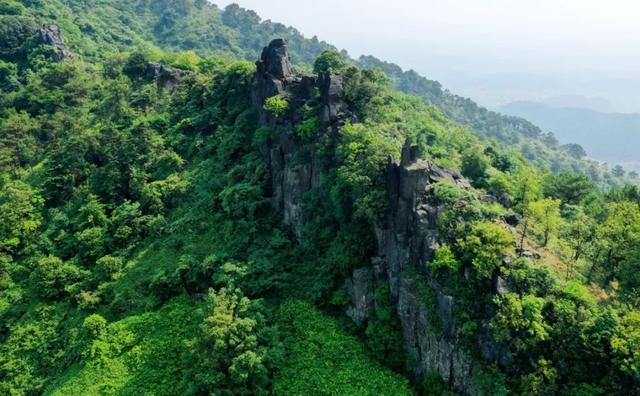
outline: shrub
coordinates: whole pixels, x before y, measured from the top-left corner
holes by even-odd
[[[513,237],[506,229],[497,224],[489,222],[479,222],[472,225],[470,232],[463,238],[458,240],[458,244],[464,253],[464,259],[472,264],[473,267],[481,277],[489,278],[493,275],[493,271],[500,266],[508,248],[513,242]]]
[[[454,255],[449,245],[444,245],[439,247],[435,251],[435,257],[433,261],[429,264],[431,271],[435,272],[442,268],[446,268],[448,271],[453,272],[459,268],[460,264]]]
[[[263,109],[269,112],[276,117],[280,117],[285,114],[288,109],[289,104],[287,100],[283,97],[279,95],[275,95],[266,99],[264,104]]]

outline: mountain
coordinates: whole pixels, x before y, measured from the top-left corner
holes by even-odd
[[[252,61],[258,57],[263,46],[271,40],[282,37],[288,40],[293,64],[303,70],[311,70],[312,63],[322,51],[334,47],[315,38],[307,39],[294,28],[269,21],[262,21],[255,12],[231,5],[223,10],[204,0],[197,1],[189,0],[132,1],[116,0],[104,2],[98,8],[92,2],[50,0],[32,3],[29,13],[44,20],[53,19],[63,28],[67,40],[81,55],[90,57],[105,51],[118,51],[141,47],[154,48],[169,51],[194,51],[201,56],[216,55]],[[577,160],[556,142],[554,137],[544,133],[536,126],[521,118],[500,115],[478,105],[469,99],[455,95],[442,88],[438,82],[429,80],[412,71],[404,71],[398,66],[370,56],[357,61],[363,67],[381,68],[390,76],[395,87],[403,92],[422,97],[427,103],[437,106],[449,117],[466,126],[482,139],[491,138],[516,149],[525,157],[554,172],[577,171],[585,174],[604,185],[621,185],[596,162]]]
[[[560,108],[577,108],[586,109],[599,112],[608,113],[614,112],[612,104],[602,97],[588,97],[577,95],[565,95],[550,97],[537,101],[540,103],[551,107]]]
[[[527,136],[523,128],[537,129],[521,119],[502,116],[442,90],[436,83],[386,63],[387,71],[362,65],[326,44],[312,45],[293,29],[256,21],[255,13],[232,6],[223,11],[203,0],[148,1],[0,0],[0,395],[309,395],[628,395],[640,391],[638,355],[640,334],[640,190],[556,145],[549,135]],[[595,173],[550,172],[552,161]],[[254,40],[273,34],[275,28],[284,37],[267,40],[258,54]],[[400,84],[420,95],[410,95],[393,88]]]
[[[505,113],[531,120],[544,129],[552,132],[563,143],[579,143],[586,151],[590,157],[615,165],[619,164],[630,170],[639,170],[640,156],[638,149],[640,145],[640,114],[605,113],[583,108],[557,107],[534,102],[521,101],[502,106],[498,110]]]

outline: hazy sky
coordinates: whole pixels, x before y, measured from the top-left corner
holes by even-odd
[[[212,1],[222,7],[234,2],[256,11],[261,17],[293,26],[309,37],[315,35],[356,56],[370,54],[416,70],[426,76],[440,81],[454,92],[471,96],[489,107],[520,99],[538,99],[561,95],[599,96],[609,101],[617,111],[640,111],[640,18],[640,2],[629,0],[449,0],[247,0],[225,1]]]

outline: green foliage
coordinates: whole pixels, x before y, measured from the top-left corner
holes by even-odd
[[[636,312],[629,312],[622,320],[620,330],[616,333],[611,340],[611,346],[616,356],[616,362],[622,371],[637,378],[640,373],[640,313]]]
[[[41,258],[35,263],[35,267],[30,276],[34,290],[45,299],[56,299],[64,296],[70,292],[72,287],[81,279],[81,274],[79,269],[72,264],[65,264],[58,257],[50,256]]]
[[[315,61],[313,65],[313,69],[314,73],[318,74],[322,72],[328,72],[334,74],[339,74],[345,71],[348,66],[348,63],[337,50],[329,49],[324,51],[320,55]]]
[[[591,194],[595,193],[595,187],[593,182],[583,175],[572,173],[562,173],[555,175],[550,175],[546,176],[543,182],[543,189],[545,196],[556,198],[562,201],[563,205],[576,205],[580,203]]]
[[[411,391],[406,380],[368,359],[364,349],[357,340],[341,331],[335,321],[323,315],[312,306],[300,301],[290,301],[280,307],[278,315],[278,323],[286,333],[285,344],[290,351],[287,358],[274,380],[273,391],[278,395],[338,394],[355,395],[412,395]]]
[[[421,381],[420,386],[421,390],[420,394],[424,396],[451,396],[455,394],[451,391],[449,387],[444,381],[440,375],[436,372],[429,372],[424,375]]]
[[[480,370],[479,374],[474,377],[473,385],[474,389],[478,391],[481,396],[508,396],[509,391],[506,385],[506,377],[500,370],[493,366],[488,367],[488,368]]]
[[[261,316],[251,313],[252,308],[249,299],[243,296],[240,290],[223,288],[218,292],[210,291],[208,295],[209,313],[201,327],[202,335],[198,338],[196,348],[204,352],[196,366],[194,378],[190,386],[190,393],[201,394],[213,389],[226,394],[267,394],[268,378],[264,360],[267,351],[260,337],[263,325]]]
[[[375,315],[368,321],[365,333],[366,339],[366,345],[370,354],[382,364],[399,372],[406,367],[406,357],[402,345],[401,329],[400,324],[395,307],[391,304],[390,297],[390,291],[388,287],[380,287],[376,289],[375,300]]]
[[[0,217],[3,221],[0,225],[0,251],[6,254],[20,254],[28,252],[36,241],[38,236],[38,230],[42,223],[42,212],[43,201],[33,188],[22,182],[17,181],[4,184],[0,190]]]
[[[534,229],[538,229],[543,236],[543,246],[547,246],[548,243],[551,237],[556,235],[561,224],[560,207],[560,200],[548,198],[533,202],[532,201],[529,205],[528,211],[530,214]]]
[[[308,106],[309,105],[304,105],[302,109],[303,113],[303,120],[296,126],[294,131],[296,137],[305,143],[310,142],[318,132],[319,124],[319,120],[316,114],[317,110]]]
[[[507,248],[511,246],[513,242],[513,238],[506,229],[497,224],[488,222],[479,222],[472,225],[468,233],[465,237],[458,240],[458,244],[463,252],[463,257],[466,262],[471,264],[480,277],[489,278],[493,276],[494,271],[500,267],[503,259],[507,252]]]
[[[288,109],[289,105],[288,101],[282,96],[277,95],[268,98],[265,100],[264,107],[263,105],[264,110],[268,111],[276,117],[280,117],[285,114]]]
[[[381,136],[372,128],[364,124],[346,124],[341,131],[341,143],[337,150],[338,164],[337,172],[338,178],[338,184],[332,189],[332,194],[351,198],[353,202],[353,212],[354,216],[373,220],[378,219],[386,213],[387,207],[386,193],[384,189],[384,171],[387,159],[398,156],[399,149],[398,144],[390,141]]]
[[[490,159],[477,147],[473,147],[463,154],[462,161],[461,171],[464,176],[467,177],[473,181],[475,185],[482,186],[486,183],[485,179],[487,176],[487,171],[490,166]]]
[[[491,323],[491,328],[497,341],[503,342],[507,342],[517,350],[524,351],[534,347],[539,343],[548,339],[549,335],[548,331],[549,327],[545,321],[542,312],[545,303],[543,299],[532,295],[526,295],[522,296],[512,293],[508,293],[500,297],[496,297],[494,301],[498,307],[498,311]]]
[[[437,310],[439,292],[452,295],[457,344],[476,356],[478,333],[488,322],[513,359],[506,375],[478,361],[474,383],[479,394],[507,394],[506,382],[515,393],[568,395],[627,394],[637,388],[638,234],[640,194],[634,187],[615,188],[603,194],[595,188],[620,183],[591,162],[584,161],[525,121],[496,115],[447,92],[436,83],[370,60],[376,70],[361,70],[330,50],[316,62],[317,70],[342,73],[346,100],[357,121],[346,125],[335,139],[320,139],[316,107],[291,108],[285,97],[273,97],[269,111],[289,126],[288,114],[303,119],[289,132],[306,148],[316,150],[322,185],[304,196],[302,238],[295,238],[270,204],[270,180],[262,149],[274,132],[261,127],[250,97],[256,60],[264,44],[275,36],[287,38],[297,70],[308,70],[316,57],[331,47],[232,4],[223,11],[204,1],[120,1],[0,0],[0,307],[0,394],[191,394],[195,393],[280,394],[411,394],[407,381],[382,365],[403,373],[405,361],[399,321],[387,289],[376,286],[375,307],[359,338],[346,335],[340,323],[313,308],[320,305],[339,317],[347,298],[337,292],[354,269],[369,265],[377,247],[374,230],[384,224],[388,206],[387,167],[407,138],[418,145],[422,157],[444,167],[461,169],[478,189],[463,189],[445,180],[434,184],[427,203],[435,206],[440,228],[432,271],[411,275],[410,286],[426,309],[427,321],[438,337],[446,337]],[[553,240],[539,260],[510,260],[513,230],[496,223],[507,211],[485,193],[514,204],[520,216],[521,250],[530,236]],[[74,58],[60,62],[53,47],[37,44],[37,27],[53,22],[61,25]],[[190,71],[169,93],[147,75],[150,61]],[[427,373],[422,393],[448,394],[440,379]],[[498,268],[498,283],[511,291],[490,307]],[[422,97],[418,98],[391,91],[390,84]],[[461,121],[486,142],[446,117]],[[474,267],[477,278],[456,269]]]
[[[460,266],[460,264],[453,253],[449,245],[444,245],[439,247],[435,251],[435,256],[433,260],[429,265],[430,269],[435,272],[443,268],[450,272],[456,272]]]

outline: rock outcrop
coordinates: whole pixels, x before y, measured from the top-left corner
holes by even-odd
[[[257,66],[253,95],[254,104],[260,113],[261,123],[273,131],[264,149],[264,154],[270,169],[272,204],[283,213],[285,223],[290,225],[298,238],[302,238],[302,227],[304,223],[302,205],[303,194],[312,189],[320,187],[320,180],[322,172],[316,148],[318,143],[335,140],[339,129],[351,116],[343,99],[342,79],[336,75],[322,74],[319,78],[297,74],[290,63],[286,42],[280,38],[271,42],[263,51]],[[302,109],[304,105],[320,106],[322,116],[317,134],[311,142],[302,143],[291,134],[293,126],[303,118]],[[276,116],[263,108],[266,99],[278,95],[287,100],[288,109],[285,115]],[[313,95],[316,89],[320,94],[319,99]]]
[[[167,90],[170,94],[174,93],[180,83],[188,76],[193,74],[193,73],[183,70],[168,67],[160,63],[152,62],[147,65],[146,76],[147,80],[155,81],[159,89]]]
[[[418,378],[429,372],[436,372],[458,392],[469,395],[475,395],[473,380],[477,366],[458,338],[453,316],[456,300],[425,273],[426,264],[433,258],[438,239],[438,217],[443,209],[431,204],[430,199],[435,182],[446,180],[463,188],[469,188],[469,182],[457,172],[440,168],[432,162],[420,158],[417,148],[407,143],[403,148],[400,162],[390,162],[387,172],[389,197],[391,210],[387,220],[376,226],[377,255],[372,258],[371,268],[357,269],[344,284],[353,306],[345,313],[358,325],[365,325],[375,310],[374,296],[376,287],[389,287],[391,299],[396,308],[401,324],[404,348],[415,360],[414,372]],[[335,145],[341,127],[353,117],[344,99],[342,77],[324,73],[316,77],[298,75],[291,66],[285,40],[275,40],[263,50],[261,58],[257,63],[253,100],[260,113],[261,123],[272,131],[263,152],[269,167],[273,205],[283,214],[283,221],[289,225],[299,239],[303,238],[302,229],[304,222],[302,199],[304,193],[320,187],[320,178],[323,171],[318,160],[317,145],[322,141],[326,147],[327,139]],[[305,105],[320,106],[320,125],[313,141],[304,143],[292,136],[293,127],[303,118],[300,109]],[[276,116],[263,108],[267,99],[276,95],[288,101],[286,113]],[[485,331],[479,335],[480,350],[486,353],[486,358],[496,361],[499,357],[489,356],[494,350],[489,332]],[[501,291],[507,288],[502,280],[497,280],[495,288]],[[303,157],[306,161],[295,161]],[[320,96],[313,94],[317,90]]]
[[[53,24],[41,27],[37,33],[38,43],[54,47],[56,60],[60,61],[72,58],[73,54],[68,48],[64,40],[62,30],[59,25]]]
[[[415,375],[419,377],[429,372],[436,372],[455,389],[465,394],[473,394],[474,361],[458,342],[453,319],[454,298],[445,294],[436,282],[423,275],[425,266],[432,258],[437,245],[438,231],[437,227],[440,208],[432,205],[429,200],[434,183],[447,180],[463,188],[468,188],[469,184],[460,174],[441,168],[429,161],[419,158],[417,148],[406,144],[403,149],[401,161],[390,165],[388,175],[391,210],[386,226],[377,232],[378,256],[375,261],[379,272],[376,278],[388,280],[391,297],[396,306],[402,329],[404,349],[417,361],[414,367]]]

